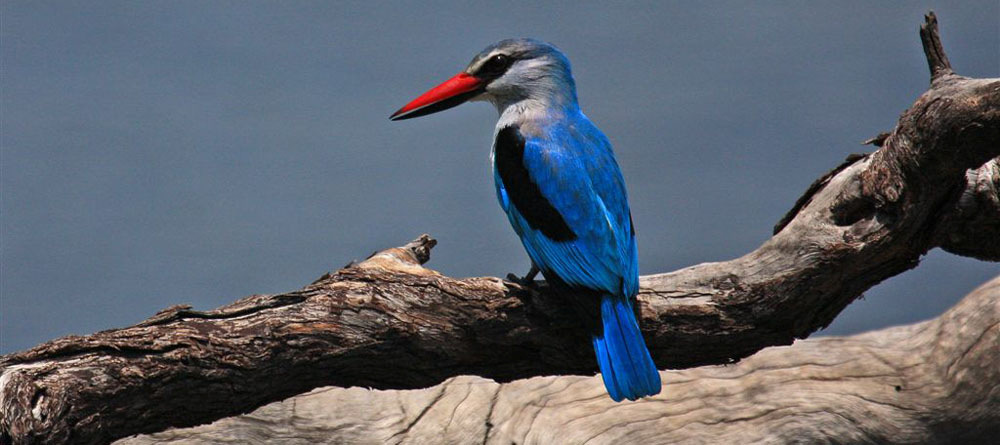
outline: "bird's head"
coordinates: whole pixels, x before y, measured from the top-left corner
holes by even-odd
[[[545,105],[559,106],[576,105],[575,87],[568,60],[563,53],[550,44],[531,39],[507,39],[490,46],[475,56],[463,71],[423,94],[401,108],[389,117],[393,120],[402,120],[426,115],[454,107],[464,102],[482,100],[492,102],[501,112],[510,105],[527,100],[533,100]]]

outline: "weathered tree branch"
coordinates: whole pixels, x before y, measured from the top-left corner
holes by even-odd
[[[938,22],[935,14],[931,12],[925,15],[925,23],[921,25],[920,34],[923,47],[927,60],[932,82],[941,77],[953,74],[952,66],[947,57],[940,39],[940,34],[938,28]]]
[[[1000,158],[995,158],[978,169],[966,172],[967,185],[962,191],[960,196],[954,201],[955,206],[944,211],[935,234],[934,244],[954,254],[992,261],[1000,261]]]
[[[83,337],[71,336],[0,358],[0,438],[21,442],[99,443],[134,434],[202,423],[249,410],[323,385],[387,388],[425,388],[460,374],[472,374],[503,381],[548,374],[591,374],[596,370],[586,333],[564,310],[561,298],[493,278],[452,279],[422,267],[434,240],[426,236],[404,247],[384,251],[359,264],[331,273],[304,289],[284,294],[251,296],[213,311],[201,312],[182,306],[171,308],[138,325]],[[844,307],[877,282],[916,266],[922,254],[936,246],[982,258],[1000,258],[997,241],[988,234],[997,233],[996,159],[1000,154],[1000,81],[964,78],[951,73],[934,26],[925,26],[922,33],[933,73],[932,85],[902,117],[876,153],[849,161],[811,187],[766,243],[745,256],[725,262],[701,264],[674,272],[643,277],[639,296],[644,333],[658,366],[680,368],[733,362],[768,346],[788,344],[828,324]]]
[[[734,365],[660,372],[666,386],[663,394],[631,404],[615,404],[606,397],[600,378],[571,376],[535,378],[500,384],[480,377],[456,377],[432,388],[408,391],[374,391],[369,389],[328,387],[263,407],[250,414],[221,420],[212,424],[123,440],[118,445],[240,443],[265,442],[294,437],[305,443],[488,443],[492,444],[655,443],[692,444],[749,443],[840,443],[910,444],[919,443],[991,443],[1000,435],[1000,295],[999,276],[966,296],[959,304],[934,320],[847,337],[798,341],[792,346],[766,349]]]

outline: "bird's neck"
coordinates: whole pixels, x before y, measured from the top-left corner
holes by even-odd
[[[528,97],[504,103],[499,102],[495,103],[500,115],[497,125],[497,130],[510,126],[517,126],[529,135],[536,132],[541,132],[545,128],[555,123],[573,118],[581,113],[575,97],[559,97],[550,95],[538,97]]]

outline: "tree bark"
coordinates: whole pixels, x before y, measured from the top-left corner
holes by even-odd
[[[736,443],[990,443],[1000,435],[1000,323],[1000,276],[967,295],[959,304],[935,320],[847,337],[797,341],[793,346],[768,348],[732,366],[710,366],[660,373],[665,385],[663,394],[631,404],[616,404],[607,397],[600,378],[571,376],[530,378],[503,384],[479,377],[454,377],[435,387],[409,391],[327,387],[262,407],[252,413],[189,429],[178,429],[119,441],[120,445],[284,442],[291,444],[332,443],[382,444],[469,443],[497,444],[650,443],[703,444]]]
[[[328,274],[302,290],[278,295],[255,295],[207,313],[176,305],[135,326],[84,336],[64,337],[0,359],[0,440],[22,443],[102,443],[133,434],[199,424],[240,413],[322,386],[368,386],[383,389],[424,388],[464,373],[504,381],[550,374],[593,374],[596,369],[587,335],[557,295],[492,278],[453,279],[423,267],[435,242],[427,235],[403,247],[383,251],[363,262]],[[774,236],[753,252],[731,261],[701,264],[674,272],[642,277],[639,303],[644,333],[658,367],[677,368],[732,363],[768,346],[787,345],[827,325],[844,307],[878,282],[916,266],[921,255],[938,245],[956,253],[990,259],[1000,258],[998,163],[1000,154],[1000,79],[969,79],[953,73],[941,47],[933,14],[920,31],[932,73],[931,86],[902,117],[873,154],[853,157],[813,185],[778,225]]]

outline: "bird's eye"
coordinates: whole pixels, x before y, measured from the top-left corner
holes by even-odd
[[[497,54],[492,57],[482,65],[481,72],[486,75],[500,75],[512,64],[512,60],[509,56],[502,54]]]

